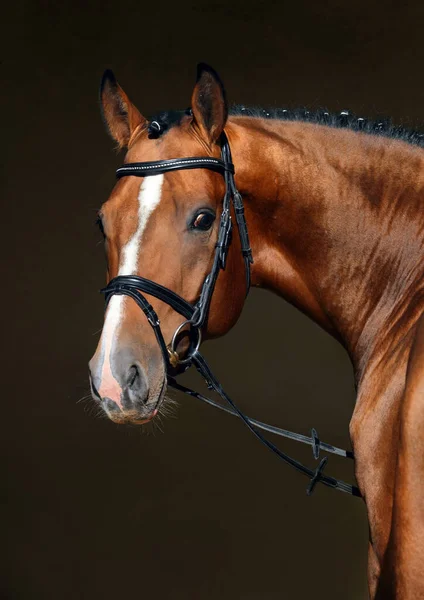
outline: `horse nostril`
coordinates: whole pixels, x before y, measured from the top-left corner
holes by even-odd
[[[89,379],[92,391],[98,400],[101,400],[101,397],[95,385],[92,377],[90,375]]]
[[[103,403],[106,409],[111,412],[116,412],[120,411],[120,409],[117,403],[109,398],[107,398],[107,397],[103,399]]]
[[[134,365],[129,369],[128,374],[128,380],[127,378],[129,388],[133,388],[136,383],[137,379],[139,376],[139,372],[137,366]]]
[[[129,364],[132,366],[126,368],[125,372],[125,376],[121,379],[125,397],[129,403],[146,404],[148,397],[148,389],[146,376],[142,367],[136,362],[131,364],[132,360]]]

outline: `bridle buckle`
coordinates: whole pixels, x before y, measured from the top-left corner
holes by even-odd
[[[177,367],[180,361],[179,354],[175,351],[168,345],[167,348],[169,362],[173,368]]]

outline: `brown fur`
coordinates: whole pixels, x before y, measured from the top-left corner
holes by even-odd
[[[370,528],[369,583],[371,598],[407,600],[424,599],[424,299],[424,150],[400,141],[308,123],[270,120],[238,116],[229,118],[225,125],[236,169],[236,184],[243,196],[253,252],[252,285],[274,291],[294,304],[343,344],[352,360],[357,388],[357,403],[349,426],[356,459],[356,477],[367,506]],[[221,175],[201,170],[166,173],[163,200],[151,219],[143,241],[140,275],[155,280],[194,302],[211,263],[218,221],[209,236],[191,238],[185,229],[187,216],[199,205],[209,205],[219,213],[224,188]],[[126,161],[131,162],[210,154],[219,156],[216,134],[226,113],[225,100],[209,79],[212,90],[212,126],[202,121],[202,106],[159,140],[149,140],[145,128],[141,127],[131,141]],[[212,337],[225,334],[236,322],[244,304],[244,272],[237,236],[233,237],[226,271],[219,275],[206,335]],[[108,236],[109,278],[115,277],[120,249],[132,232],[139,182],[133,177],[120,181],[102,211]],[[160,353],[143,314],[130,310],[124,330],[138,347],[141,361]],[[155,299],[149,298],[159,315],[167,340],[181,320],[176,313]],[[150,369],[151,384],[156,390],[163,377],[163,369]],[[199,82],[193,95],[195,106],[199,91]],[[119,126],[118,143],[124,137]]]

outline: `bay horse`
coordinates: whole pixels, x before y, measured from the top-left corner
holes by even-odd
[[[114,422],[142,424],[154,418],[164,403],[169,369],[177,375],[197,354],[200,338],[207,339],[225,335],[240,317],[249,285],[272,290],[300,309],[343,345],[352,360],[357,397],[350,428],[358,487],[366,504],[370,531],[369,554],[369,589],[371,598],[424,599],[424,179],[423,135],[352,117],[345,111],[335,118],[326,111],[316,113],[228,108],[224,86],[214,69],[203,63],[199,66],[189,110],[163,112],[149,119],[143,117],[108,70],[103,76],[100,93],[103,118],[118,148],[127,150],[121,176],[97,217],[104,238],[107,257],[107,307],[100,341],[89,364],[92,395]],[[189,329],[194,309],[206,286],[210,287],[197,328]],[[238,224],[240,236],[221,231],[225,209]],[[216,264],[220,263],[212,283],[209,277]],[[227,204],[230,191],[234,202]]]

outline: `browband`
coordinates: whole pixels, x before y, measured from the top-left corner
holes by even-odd
[[[234,174],[234,167],[232,163],[227,163],[219,159],[211,157],[188,157],[173,159],[136,163],[125,164],[118,168],[115,175],[118,179],[124,176],[143,176],[161,174],[175,170],[182,170],[204,168],[223,174],[227,172]]]

